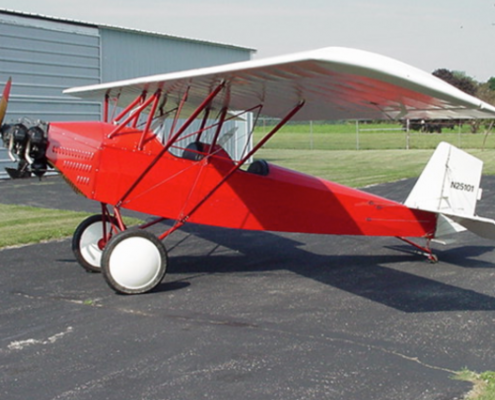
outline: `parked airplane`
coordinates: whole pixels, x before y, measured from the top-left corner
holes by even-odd
[[[60,172],[78,193],[101,203],[101,213],[82,222],[73,236],[73,248],[76,259],[88,271],[102,271],[107,283],[118,292],[132,294],[150,291],[164,279],[168,260],[163,239],[188,222],[240,229],[344,235],[389,236],[400,238],[422,250],[431,261],[436,261],[429,242],[468,228],[480,236],[495,239],[495,221],[476,216],[476,203],[480,195],[481,161],[447,143],[440,144],[407,200],[404,204],[283,168],[261,160],[250,162],[257,151],[290,120],[401,119],[424,119],[495,118],[495,107],[464,93],[431,75],[395,60],[363,51],[343,48],[327,48],[298,54],[70,89],[64,93],[86,99],[104,99],[104,117],[102,122],[53,122],[28,126],[19,123],[2,125],[3,140],[11,155],[36,175],[42,175],[48,164]],[[236,140],[226,122],[243,118],[247,114],[254,115],[253,131],[260,115],[280,118],[279,123],[256,144],[246,148],[241,157],[234,157],[225,150],[225,141]],[[121,209],[129,209],[157,216],[155,221],[129,230],[122,220]],[[157,237],[145,229],[165,219],[173,221],[172,226]],[[10,90],[10,80],[5,87],[0,110],[3,119]],[[410,238],[420,238],[425,244],[414,243]]]

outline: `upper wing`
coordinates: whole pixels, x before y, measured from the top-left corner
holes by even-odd
[[[306,103],[293,119],[302,120],[380,119],[467,118],[495,118],[495,107],[465,93],[428,73],[393,59],[364,51],[344,48],[326,48],[313,51],[285,56],[153,76],[111,83],[68,89],[65,93],[84,98],[102,98],[106,95],[119,98],[119,105],[127,104],[146,90],[151,93],[160,88],[170,98],[178,97],[189,87],[188,104],[198,105],[217,84],[224,81],[227,89],[214,100],[213,107],[227,106],[233,110],[245,110],[263,104],[261,114],[279,118],[301,101]]]

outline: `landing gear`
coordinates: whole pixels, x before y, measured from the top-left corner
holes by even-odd
[[[140,227],[141,229],[127,229],[121,221],[121,216],[117,208],[115,217],[108,212],[106,205],[102,205],[102,214],[92,216],[83,221],[77,228],[74,234],[72,242],[72,248],[75,256],[80,265],[88,272],[103,272],[104,277],[111,288],[120,293],[129,294],[138,294],[148,292],[157,286],[165,276],[167,264],[167,254],[163,243],[152,233],[142,230],[162,221],[161,217]]]
[[[163,243],[154,235],[147,231],[131,229],[117,234],[113,237],[104,249],[102,254],[101,263],[102,271],[107,282],[115,291],[125,294],[138,294],[150,291],[158,285],[163,279],[166,273],[167,261],[167,254]]]
[[[427,239],[426,245],[424,246],[419,245],[416,243],[406,238],[400,237],[396,237],[400,240],[411,245],[416,248],[420,250],[424,256],[426,256],[429,262],[433,264],[438,262],[438,258],[432,251],[430,247],[430,243],[431,239]]]
[[[93,215],[84,220],[76,229],[72,241],[72,249],[77,261],[87,272],[101,272],[101,257],[103,249],[113,233],[113,227],[117,225],[116,219],[112,217],[106,217],[103,224],[103,215]]]
[[[438,263],[438,256],[434,255],[436,254],[431,253],[429,254],[427,254],[427,259],[428,257],[429,262],[433,264]]]

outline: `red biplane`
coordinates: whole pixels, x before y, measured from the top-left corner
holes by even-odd
[[[239,229],[345,235],[388,236],[400,238],[422,250],[432,262],[437,259],[430,249],[430,241],[466,229],[495,240],[495,221],[476,216],[475,207],[480,193],[481,161],[446,143],[440,145],[404,204],[293,171],[260,160],[252,162],[252,157],[288,120],[407,119],[495,118],[495,107],[462,92],[429,74],[395,60],[367,52],[342,48],[328,48],[304,53],[71,89],[64,92],[85,99],[104,100],[104,118],[102,122],[55,122],[26,126],[20,123],[2,126],[3,139],[11,154],[37,175],[42,175],[48,164],[60,172],[78,193],[101,203],[101,213],[82,222],[73,236],[73,249],[78,262],[89,271],[102,271],[107,282],[117,292],[132,294],[149,291],[161,282],[166,272],[167,254],[162,240],[187,222]],[[229,124],[247,117],[252,118],[251,135],[260,115],[279,118],[279,123],[255,145],[248,144],[240,156],[226,150],[226,143],[238,138]],[[158,216],[153,221],[137,228],[127,229],[120,214],[123,208]],[[165,219],[173,220],[173,226],[157,237],[145,229]],[[0,110],[3,118],[11,82],[5,88]],[[414,242],[410,238],[423,238],[425,245]]]

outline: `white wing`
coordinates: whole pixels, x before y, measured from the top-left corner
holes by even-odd
[[[83,98],[102,98],[106,95],[119,98],[119,105],[126,105],[144,91],[153,92],[160,88],[171,98],[179,98],[189,86],[188,104],[198,105],[218,82],[225,81],[227,89],[215,99],[213,106],[219,108],[226,105],[233,110],[245,110],[263,104],[262,115],[280,117],[302,100],[306,103],[293,119],[302,120],[314,120],[432,118],[448,119],[453,118],[495,118],[495,107],[464,93],[430,74],[393,59],[364,51],[344,48],[327,48],[319,50],[262,60],[257,60],[181,72],[158,75],[99,85],[68,89],[65,93]]]

